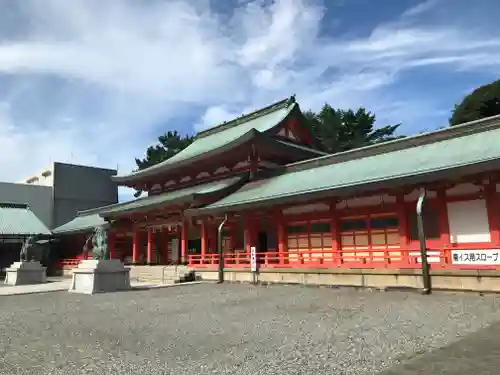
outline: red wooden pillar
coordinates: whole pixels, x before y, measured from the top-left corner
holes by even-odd
[[[255,218],[251,217],[246,217],[244,220],[244,230],[245,246],[245,250],[249,255],[251,250],[249,249],[253,246],[256,246],[256,223]],[[258,253],[259,249],[255,249],[257,250]]]
[[[440,236],[440,240],[441,246],[449,247],[451,242],[450,239],[450,235],[448,215],[447,208],[446,195],[446,191],[444,188],[437,191],[437,204],[438,224]]]
[[[233,253],[236,248],[237,229],[237,223],[232,223],[229,233],[230,239],[230,248],[229,250]]]
[[[181,263],[183,263],[187,261],[187,257],[188,237],[188,222],[185,220],[183,220],[181,230]]]
[[[212,228],[213,241],[213,250],[215,254],[216,252],[217,254],[219,245],[218,242],[218,231],[219,223],[215,222]]]
[[[498,210],[499,205],[500,201],[498,194],[496,190],[496,183],[491,183],[485,186],[485,196],[487,208],[489,227],[490,229],[491,243],[495,245],[500,245],[500,218]]]
[[[147,228],[147,263],[149,266],[152,262],[152,252],[153,236],[153,232],[152,228]]]
[[[171,245],[170,246],[169,230],[163,226],[161,235],[162,237],[162,242],[161,240],[162,246],[162,260],[163,264],[169,264],[172,259],[171,258],[171,253],[169,258],[169,249]]]
[[[132,246],[132,262],[133,264],[137,264],[138,259],[139,239],[139,230],[134,228],[133,232],[132,241],[133,241]]]
[[[284,265],[285,263],[285,253],[287,250],[287,245],[286,240],[287,242],[285,227],[284,219],[282,215],[281,214],[278,218],[277,227],[277,240],[278,244],[279,260],[280,265]]]
[[[201,255],[200,264],[205,264],[205,256],[207,251],[208,239],[207,223],[206,219],[202,219],[201,228]]]
[[[399,239],[400,247],[401,257],[404,264],[409,264],[409,254],[408,250],[409,236],[408,231],[409,229],[405,203],[404,198],[404,193],[401,193],[396,196],[396,202],[397,216],[399,224],[399,233],[400,241]]]
[[[332,245],[333,259],[338,265],[342,264],[342,255],[341,242],[340,227],[340,223],[337,212],[336,208],[337,202],[333,202],[330,207],[331,223],[330,225],[331,227]]]
[[[109,258],[110,259],[116,259],[116,232],[114,231],[110,231],[108,237]]]

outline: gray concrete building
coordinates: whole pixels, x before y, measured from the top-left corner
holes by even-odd
[[[27,204],[39,219],[50,229],[57,227],[73,219],[79,211],[116,203],[118,202],[118,191],[116,183],[112,182],[111,177],[117,174],[116,170],[69,164],[55,162],[49,167],[16,183],[0,182],[0,202]]]

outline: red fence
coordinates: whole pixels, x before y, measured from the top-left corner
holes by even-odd
[[[76,268],[82,259],[76,258],[72,258],[74,259],[64,259],[59,261],[58,266],[63,269],[66,268]]]
[[[258,268],[357,268],[384,269],[400,269],[421,268],[421,258],[419,249],[397,249],[371,250],[364,249],[360,250],[345,250],[341,251],[327,250],[306,250],[281,252],[275,251],[256,253]],[[470,264],[454,264],[452,257],[454,249],[427,249],[427,258],[431,268],[462,269],[500,269],[500,249],[491,250],[491,262],[495,263],[498,259],[498,264],[488,264],[484,254],[484,250],[470,249],[461,249],[457,251],[471,259]],[[224,268],[250,268],[250,253],[246,252],[224,253]],[[217,267],[219,262],[218,254],[211,253],[202,255],[198,254],[188,255],[188,262],[191,267],[198,268],[206,268]],[[471,261],[477,258],[477,262]]]

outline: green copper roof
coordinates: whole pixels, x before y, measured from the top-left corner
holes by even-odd
[[[0,203],[0,236],[26,235],[50,235],[50,231],[36,215],[29,209],[28,205],[24,204]]]
[[[304,151],[312,154],[316,156],[321,156],[330,155],[326,152],[325,152],[306,146],[297,144],[282,140],[278,139],[275,139],[276,144],[280,145],[284,145],[291,148],[292,149],[296,149]]]
[[[489,163],[488,168],[500,168],[500,115],[496,117],[462,125],[435,132],[356,150],[297,163],[287,166],[279,175],[247,184],[236,192],[204,208],[188,212],[228,211],[257,203],[268,204],[288,200],[296,200],[298,196],[311,196],[320,193],[330,197],[352,194],[356,187],[360,190],[376,187],[383,183],[390,182],[392,187],[397,180],[401,183],[420,182],[425,178],[438,176],[442,178],[445,170],[448,178],[457,176],[459,171],[463,173],[479,172],[486,168],[485,163]]]
[[[192,144],[171,158],[163,162],[146,169],[134,172],[129,175],[123,176],[116,176],[112,179],[117,182],[124,182],[133,179],[154,175],[160,172],[164,172],[175,167],[196,161],[197,158],[212,155],[218,152],[222,152],[224,147],[229,147],[232,143],[236,143],[244,138],[252,136],[252,132],[256,133],[269,131],[281,123],[292,111],[297,105],[293,97],[281,101],[262,109],[236,119],[199,133]]]
[[[247,176],[245,175],[207,183],[172,191],[137,199],[132,201],[117,204],[104,207],[99,210],[99,215],[103,217],[107,217],[126,213],[146,211],[165,205],[184,202],[189,203],[194,203],[196,199],[212,194],[219,193],[226,191],[231,192],[238,188],[246,180]]]
[[[51,231],[55,234],[70,234],[87,231],[99,226],[106,224],[106,221],[96,213],[92,213],[96,210],[91,210],[90,209],[91,213],[87,213],[85,211],[81,212],[72,220],[56,228]]]

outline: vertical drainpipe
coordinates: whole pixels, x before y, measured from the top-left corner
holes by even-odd
[[[416,209],[417,217],[418,233],[420,245],[420,250],[422,269],[423,287],[422,294],[430,294],[432,290],[431,289],[431,283],[429,265],[427,257],[426,241],[424,228],[423,213],[423,207],[426,196],[426,190],[422,189],[419,197],[417,203]]]
[[[228,220],[228,216],[226,213],[225,216],[223,220],[220,224],[218,228],[218,236],[217,240],[218,248],[218,283],[223,283],[224,281],[224,261],[223,254],[222,237],[222,233],[223,227],[227,221]]]

